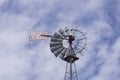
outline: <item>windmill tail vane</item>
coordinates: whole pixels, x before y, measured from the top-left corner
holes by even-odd
[[[36,30],[31,30],[29,33],[29,40],[32,41],[41,40],[49,38],[47,37],[52,37],[52,35],[48,35],[48,33],[47,32],[43,32]]]

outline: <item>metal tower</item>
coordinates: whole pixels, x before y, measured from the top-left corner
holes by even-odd
[[[73,48],[72,47],[72,41],[76,40],[75,39],[75,37],[71,35],[69,35],[69,49],[68,54],[63,60],[67,62],[66,64],[66,68],[64,80],[78,80],[77,71],[76,73],[76,68],[75,61],[79,59],[78,56],[77,58]]]

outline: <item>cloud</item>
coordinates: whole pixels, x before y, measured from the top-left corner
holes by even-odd
[[[92,80],[97,80],[95,79],[100,80],[102,80],[100,79],[105,80],[114,80],[112,79],[119,80],[120,79],[119,74],[120,74],[119,67],[119,58],[120,58],[119,54],[119,50],[116,49],[120,47],[116,45],[116,43],[119,44],[118,41],[119,43],[119,39],[120,38],[116,39],[116,41],[113,45],[111,49],[107,49],[109,48],[107,46],[100,49],[99,53],[97,57],[102,58],[100,59],[105,61],[103,61],[104,63],[103,62],[102,66],[98,74],[94,77],[93,78]]]
[[[7,0],[1,0],[0,3],[0,5],[4,4]]]
[[[119,1],[117,0],[117,5],[113,5],[116,6],[116,10],[112,9],[111,11],[108,7],[112,7],[112,2],[113,0],[109,3],[108,1],[98,0],[77,0],[73,1],[65,0],[60,1],[52,0],[48,2],[44,0],[17,0],[19,1],[13,0],[1,0],[0,3],[0,66],[0,79],[3,80],[60,80],[64,78],[65,62],[55,57],[51,52],[49,46],[49,40],[51,39],[30,42],[29,39],[29,31],[32,29],[49,32],[47,33],[52,34],[57,31],[61,28],[68,26],[72,27],[76,24],[76,29],[80,28],[83,32],[83,30],[87,30],[88,42],[87,51],[83,52],[84,56],[78,55],[80,56],[80,60],[76,62],[77,66],[77,70],[79,79],[82,80],[115,80],[119,80],[120,79],[119,74],[120,76],[119,66],[120,62],[119,61],[120,58],[119,53],[120,55],[119,44],[120,40],[119,35]],[[111,12],[115,11],[115,15],[111,13],[114,17],[107,13],[110,11]],[[115,23],[112,26],[111,23]],[[111,19],[115,18],[114,21]],[[106,5],[109,4],[109,6]]]
[[[1,64],[0,71],[0,79],[5,80],[15,80],[19,79],[18,80],[22,79],[23,80],[27,80],[23,78],[25,78],[23,74],[24,74],[24,70],[25,72],[27,68],[29,68],[28,64],[27,63],[24,59],[19,57],[15,55],[14,55],[10,54],[12,55],[6,56],[1,55],[0,60],[0,66]]]

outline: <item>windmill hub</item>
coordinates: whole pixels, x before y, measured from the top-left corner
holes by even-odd
[[[75,38],[75,37],[71,35],[69,35],[69,41],[71,44],[73,40],[74,42]]]

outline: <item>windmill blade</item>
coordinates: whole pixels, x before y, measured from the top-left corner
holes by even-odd
[[[64,30],[62,29],[60,29],[59,32],[63,37],[67,37],[67,36]]]
[[[63,36],[56,32],[54,33],[54,37],[59,38],[63,38]]]
[[[50,46],[51,50],[53,51],[60,48],[61,47],[63,47],[63,45],[57,45],[53,46]]]
[[[85,37],[78,39],[80,41],[81,40],[85,40],[87,38]]]
[[[85,48],[83,48],[79,51],[75,53],[78,54],[80,53],[83,57],[83,53],[82,53]]]
[[[67,50],[67,48],[64,48],[60,54],[59,58],[60,57],[62,59],[64,59],[65,54]]]
[[[51,42],[62,42],[63,40],[64,39],[52,37],[51,40]]]
[[[69,31],[69,28],[67,27],[65,27],[65,31]]]
[[[65,27],[65,31],[67,34],[68,35],[73,35],[74,37],[73,33],[73,29],[69,29],[68,27]]]
[[[62,45],[55,45],[57,46],[53,46],[51,47],[50,45],[50,48],[52,52],[53,52],[62,47],[64,46]]]
[[[52,46],[61,45],[62,45],[62,42],[50,42],[50,44],[51,48]]]
[[[66,35],[70,35],[70,31],[68,27],[65,27],[65,32],[68,34]]]
[[[87,44],[87,43],[83,46],[78,48],[78,49],[80,49],[80,50],[78,50],[78,51],[76,50],[77,51],[76,54],[80,53],[81,55]],[[74,50],[75,50],[75,47]],[[81,48],[81,49],[80,49]]]
[[[61,52],[64,48],[65,47],[61,47],[59,48],[54,51],[53,50],[53,54],[57,57]]]
[[[71,32],[74,37],[75,35],[76,30],[75,29],[71,29]]]

